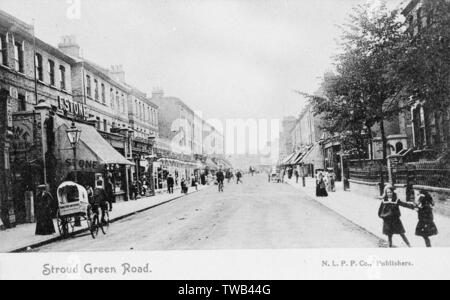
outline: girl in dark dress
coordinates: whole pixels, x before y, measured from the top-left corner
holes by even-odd
[[[432,247],[430,237],[438,234],[438,229],[434,222],[434,218],[433,211],[434,202],[430,194],[425,191],[421,191],[419,196],[418,203],[416,207],[418,214],[419,221],[416,230],[416,235],[422,237],[425,241],[426,247],[431,248]]]
[[[393,246],[393,236],[397,234],[401,236],[403,240],[408,247],[412,247],[411,246],[405,234],[406,232],[400,218],[401,218],[400,206],[405,207],[410,207],[410,205],[399,200],[396,193],[394,191],[394,187],[390,185],[385,188],[384,194],[382,198],[383,202],[380,207],[379,212],[379,216],[383,221],[383,234],[388,236],[389,246],[391,249]]]
[[[324,179],[324,177],[322,173],[319,173],[316,185],[316,196],[319,197],[328,197],[328,193],[326,187],[326,183]]]

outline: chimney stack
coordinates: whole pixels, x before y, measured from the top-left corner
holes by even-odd
[[[152,99],[160,99],[164,97],[164,92],[162,88],[158,87],[156,88],[154,88],[152,92]]]
[[[80,58],[80,47],[77,43],[76,40],[76,36],[71,35],[73,36],[64,36],[61,38],[61,42],[58,44],[58,48],[65,54],[76,58]]]
[[[111,77],[112,77],[116,80],[122,83],[125,83],[125,73],[122,65],[113,65],[112,67],[111,65],[110,73]]]

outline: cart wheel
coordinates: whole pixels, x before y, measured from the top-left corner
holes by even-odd
[[[69,231],[69,227],[68,220],[64,217],[61,216],[60,211],[58,208],[57,215],[57,223],[59,231],[61,236],[65,237],[68,235]]]
[[[110,223],[109,212],[107,211],[105,211],[104,222],[103,221],[100,227],[101,229],[103,234],[107,234],[107,233],[109,229]]]

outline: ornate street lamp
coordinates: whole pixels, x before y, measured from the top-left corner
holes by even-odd
[[[74,156],[74,172],[75,176],[74,179],[77,184],[78,179],[77,172],[77,164],[76,160],[78,143],[79,143],[81,136],[81,130],[80,130],[76,127],[74,122],[72,122],[72,124],[70,128],[66,130],[67,135],[70,143],[73,150]]]

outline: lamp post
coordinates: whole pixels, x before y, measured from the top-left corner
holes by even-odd
[[[72,122],[72,124],[70,128],[66,130],[67,135],[70,143],[73,150],[74,156],[74,180],[77,184],[78,181],[77,170],[77,147],[80,140],[81,134],[81,130],[80,130],[76,127],[74,122]]]

